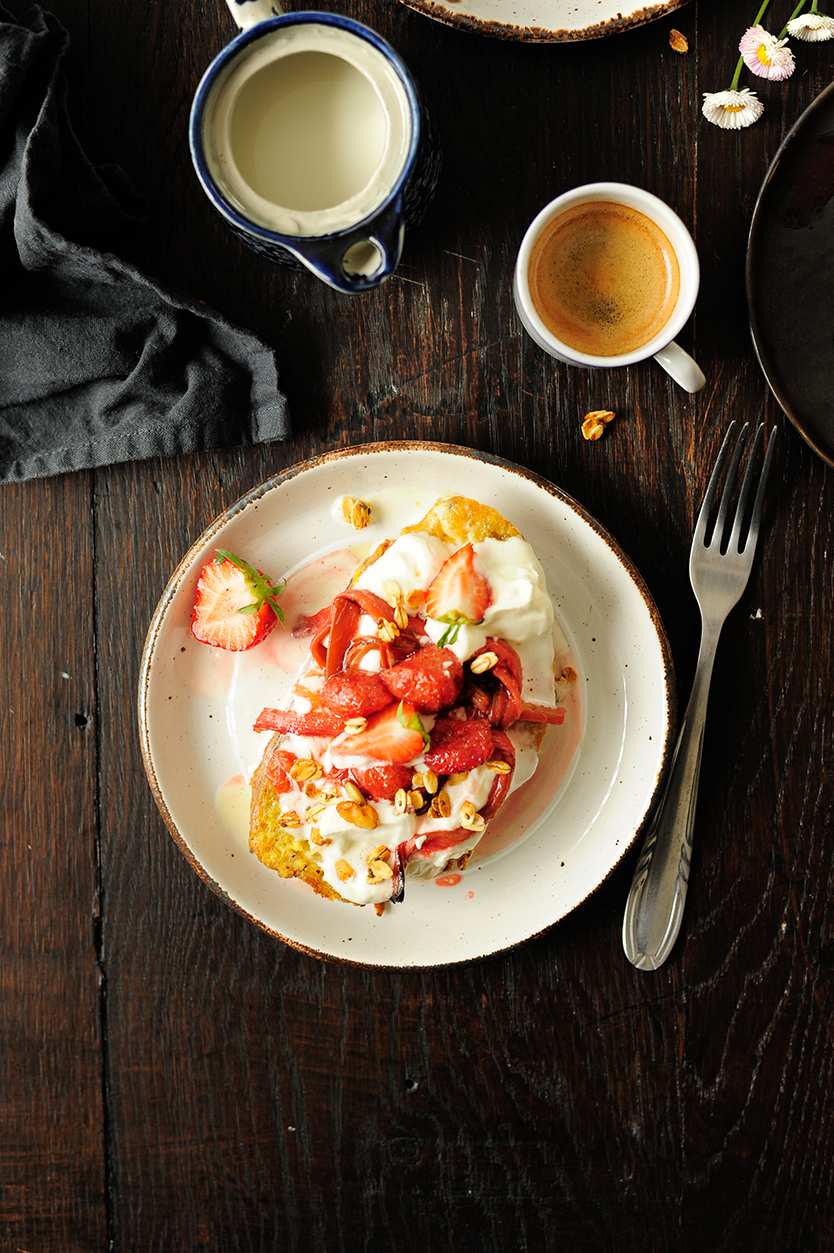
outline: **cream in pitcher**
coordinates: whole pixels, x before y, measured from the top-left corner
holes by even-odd
[[[334,288],[353,292],[375,287],[389,277],[399,261],[405,225],[416,223],[432,196],[439,171],[439,155],[428,115],[412,79],[394,51],[373,31],[339,15],[307,12],[281,15],[260,0],[228,3],[243,32],[212,63],[197,91],[191,117],[191,147],[194,164],[205,191],[228,224],[252,247],[281,263],[301,262]]]

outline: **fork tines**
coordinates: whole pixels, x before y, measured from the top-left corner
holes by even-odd
[[[757,427],[743,477],[731,534],[724,542],[724,533],[730,509],[739,466],[747,438],[750,423],[744,423],[734,448],[715,521],[707,536],[708,521],[714,505],[718,484],[730,451],[730,440],[736,424],[732,421],[726,433],[711,476],[697,521],[693,542],[703,543],[708,548],[716,538],[723,552],[734,550],[742,553],[748,544],[755,548],[761,520],[765,488],[771,467],[778,428],[773,429],[768,440],[764,463],[753,505],[748,517],[748,503],[759,453],[764,441],[764,423]]]

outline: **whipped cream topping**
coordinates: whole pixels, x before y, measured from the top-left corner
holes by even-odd
[[[502,637],[514,646],[521,662],[524,679],[522,693],[525,699],[547,705],[553,702],[554,616],[543,570],[529,543],[518,535],[504,540],[488,539],[472,545],[489,580],[493,598],[480,625],[462,625],[454,642],[446,644],[463,662],[484,646],[488,637]],[[386,581],[397,582],[406,598],[410,592],[426,589],[443,564],[456,548],[424,532],[409,532],[401,536],[361,574],[356,584],[385,598],[384,587]],[[436,644],[447,630],[446,623],[426,619],[425,632]]]

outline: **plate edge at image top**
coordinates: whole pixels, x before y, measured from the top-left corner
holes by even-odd
[[[387,455],[396,459],[407,453],[420,453],[440,460],[437,487],[432,486],[433,498],[451,493],[442,489],[445,467],[452,458],[464,458],[490,479],[492,470],[504,475],[510,491],[533,491],[532,500],[537,502],[542,491],[552,503],[565,506],[575,525],[587,527],[608,550],[627,582],[636,590],[648,616],[663,673],[651,677],[663,686],[666,704],[665,736],[650,803],[625,835],[616,856],[602,868],[598,878],[579,898],[543,926],[546,931],[584,901],[615,868],[639,834],[656,798],[667,763],[674,726],[675,692],[671,653],[658,610],[638,570],[600,523],[579,503],[541,476],[496,456],[463,447],[420,441],[399,441],[339,449],[294,465],[251,490],[218,516],[189,549],[163,592],[150,626],[144,650],[140,678],[139,716],[144,764],[152,792],[171,834],[197,873],[236,910],[279,939],[316,957],[373,966],[404,966],[422,968],[455,964],[494,955],[535,937],[532,933],[505,943],[442,960],[434,954],[418,959],[391,962],[370,957],[352,957],[333,943],[322,945],[285,933],[239,901],[201,865],[185,834],[179,831],[166,799],[165,778],[160,776],[153,759],[151,732],[155,716],[149,701],[155,650],[166,625],[170,606],[186,578],[195,577],[193,566],[205,555],[220,532],[253,505],[310,471],[325,471],[328,467],[349,470],[351,462],[367,473]],[[322,901],[324,907],[333,910],[351,910],[355,908]],[[461,477],[445,473],[445,481]]]
[[[514,23],[490,16],[494,8],[496,12],[501,8],[489,0],[401,0],[407,7],[442,24],[470,33],[512,41],[531,42],[574,42],[602,38],[626,32],[669,15],[688,4],[690,0],[669,0],[654,4],[635,4],[628,13],[623,13],[624,4],[612,5],[612,17],[602,20],[591,21],[602,0],[585,0],[584,6],[573,0],[518,0],[515,12],[518,20]],[[549,10],[553,16],[542,18],[542,10]]]
[[[796,389],[791,389],[785,378],[785,371],[780,369],[780,345],[767,342],[770,325],[785,330],[785,291],[774,291],[772,261],[772,236],[778,204],[798,166],[813,164],[803,147],[806,142],[816,143],[820,137],[816,132],[827,123],[834,134],[834,82],[821,90],[786,134],[770,164],[757,196],[749,228],[745,268],[745,283],[750,333],[755,354],[769,390],[794,427],[814,453],[829,465],[834,466],[834,419],[829,430],[822,431],[815,422],[815,415],[807,413]],[[828,363],[831,382],[834,391],[834,340],[832,340],[832,356]],[[798,229],[793,229],[791,238],[795,243],[799,240]],[[814,364],[824,369],[825,363],[814,358]],[[834,336],[834,326],[830,326],[829,337]],[[816,246],[811,240],[809,247],[812,252]],[[813,207],[823,208],[826,201]]]

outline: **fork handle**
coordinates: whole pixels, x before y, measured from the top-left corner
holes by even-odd
[[[667,958],[679,933],[688,887],[693,831],[710,683],[721,624],[704,623],[693,686],[676,745],[665,792],[648,831],[628,896],[623,925],[623,945],[627,957],[639,970],[657,970]]]

